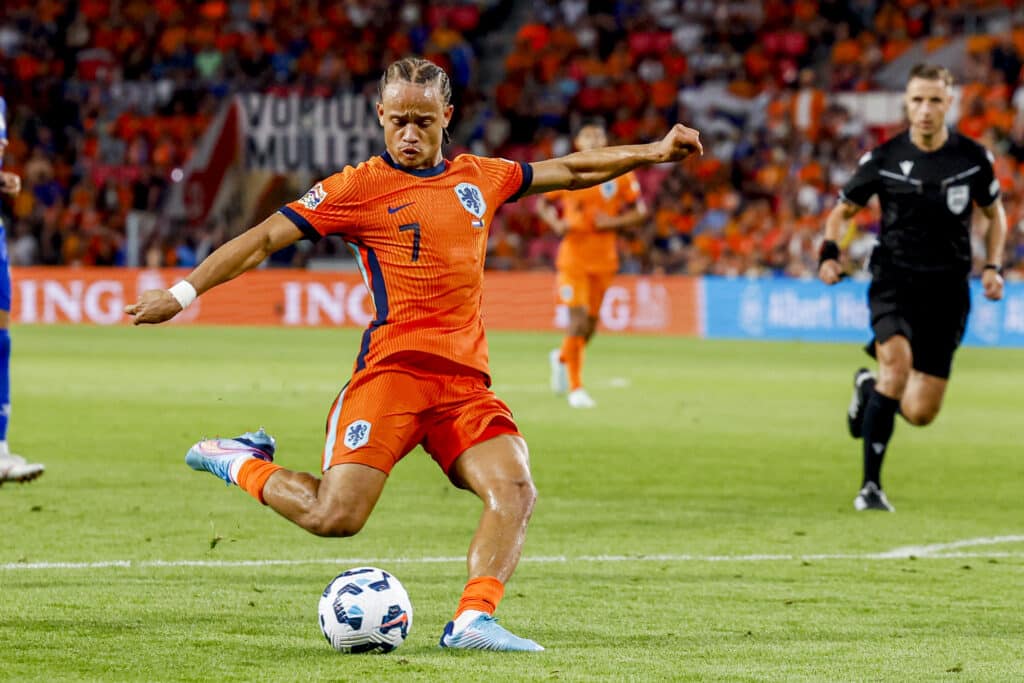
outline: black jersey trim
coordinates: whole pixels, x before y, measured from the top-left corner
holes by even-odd
[[[283,206],[277,210],[296,225],[308,239],[315,243],[321,239],[322,235],[313,227],[311,223],[300,214],[293,209],[287,206]]]
[[[506,201],[506,203],[513,203],[519,200],[531,186],[533,181],[533,171],[532,166],[528,163],[518,162],[522,169],[523,178],[519,189],[510,197]]]
[[[433,177],[444,173],[447,168],[447,163],[444,159],[438,164],[430,168],[424,169],[414,169],[408,168],[396,162],[389,152],[386,151],[379,156],[390,166],[395,169],[414,176],[421,177]]]

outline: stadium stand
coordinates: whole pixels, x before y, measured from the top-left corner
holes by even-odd
[[[615,142],[641,142],[656,138],[668,121],[683,120],[702,129],[708,154],[696,163],[648,171],[641,180],[655,216],[649,226],[621,244],[625,272],[812,275],[822,220],[862,151],[892,133],[899,121],[869,122],[848,97],[898,90],[910,62],[939,57],[955,69],[960,83],[958,128],[993,150],[1012,228],[1007,247],[1010,276],[1024,277],[1024,184],[1019,167],[1024,161],[1024,15],[1008,0],[747,1],[657,0],[590,3],[583,0],[413,2],[377,0],[344,3],[249,0],[78,2],[7,0],[0,9],[0,87],[14,109],[8,165],[25,176],[25,191],[13,202],[12,261],[17,264],[123,264],[125,224],[130,212],[157,216],[175,175],[225,98],[246,91],[322,96],[342,90],[370,93],[383,66],[397,55],[416,52],[439,62],[452,74],[458,115],[455,148],[525,160],[569,151],[571,130],[581,116],[604,116]],[[502,269],[550,269],[557,241],[543,229],[528,201],[506,207],[492,230],[489,265]],[[231,234],[228,225],[165,229],[146,249],[145,264],[189,266]],[[845,239],[857,261],[866,259],[877,224],[867,211]]]

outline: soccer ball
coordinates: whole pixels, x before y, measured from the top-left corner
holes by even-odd
[[[404,642],[412,626],[413,609],[405,589],[395,577],[380,569],[371,567],[361,567],[348,570],[335,577],[326,587],[319,602],[319,619],[322,631],[328,642],[339,652],[360,653],[373,651],[390,652]]]

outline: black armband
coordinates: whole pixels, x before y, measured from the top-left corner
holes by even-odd
[[[819,255],[819,267],[827,261],[832,260],[838,261],[840,256],[840,250],[838,244],[832,240],[825,240],[821,247]]]
[[[983,268],[983,270],[995,270],[997,274],[1001,276],[1003,273],[1003,269],[1000,265],[992,263],[987,263]]]

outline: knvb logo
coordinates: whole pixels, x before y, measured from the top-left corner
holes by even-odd
[[[487,208],[486,203],[479,188],[475,185],[470,183],[460,183],[454,188],[457,196],[464,209],[478,219],[482,218],[486,212]]]
[[[344,442],[349,449],[356,449],[368,443],[371,428],[371,424],[367,421],[363,420],[358,420],[347,426]]]

